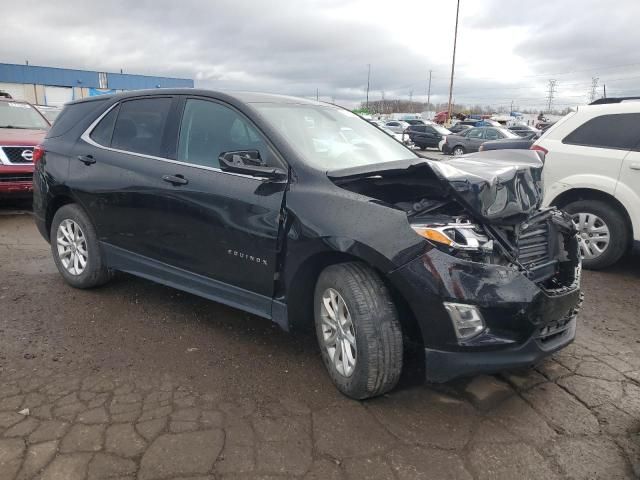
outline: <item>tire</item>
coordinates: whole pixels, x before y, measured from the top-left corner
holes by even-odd
[[[317,337],[324,363],[333,382],[340,392],[353,399],[364,399],[380,395],[394,388],[400,377],[403,359],[403,346],[402,333],[397,311],[389,291],[378,274],[364,264],[353,262],[328,266],[319,276],[314,292],[314,314]],[[331,330],[326,322],[331,320],[323,298],[334,298],[333,304],[343,301],[347,310],[342,309],[351,320],[341,325],[346,327],[341,334],[332,335],[344,342],[350,332],[355,351],[350,349],[346,356],[355,360],[349,373],[345,368],[343,350],[334,347],[333,357],[324,335],[332,336],[330,332],[337,332],[338,328]],[[336,292],[339,298],[333,297],[331,292]],[[336,346],[341,343],[338,339]]]
[[[422,151],[426,150],[427,147],[423,145],[418,145],[418,148]]]
[[[629,231],[623,213],[611,204],[601,200],[579,200],[568,204],[563,209],[572,216],[579,231],[581,252],[583,253],[583,266],[588,269],[596,270],[606,268],[616,263],[625,253],[629,244]],[[593,240],[598,235],[603,235],[602,225],[609,231],[609,240],[607,245]],[[596,253],[599,248],[602,252],[590,258],[591,254]],[[593,226],[589,227],[591,221]]]
[[[111,273],[106,266],[99,245],[94,227],[84,210],[76,204],[67,204],[60,208],[55,214],[52,221],[50,233],[51,248],[55,264],[65,281],[73,287],[83,289],[93,288],[105,284],[111,277]],[[85,259],[85,266],[80,259],[76,264],[73,260],[74,254]],[[60,250],[61,248],[66,252],[73,248],[71,254],[64,255]],[[73,242],[74,246],[65,246],[64,241],[68,245]],[[78,270],[74,269],[75,264]]]
[[[463,146],[457,145],[452,150],[452,155],[456,156],[465,154],[465,150]]]

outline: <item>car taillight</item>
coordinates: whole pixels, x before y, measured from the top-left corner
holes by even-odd
[[[543,153],[545,156],[548,152],[549,151],[545,148],[539,145],[535,145],[535,144],[530,147],[530,150],[538,151]]]
[[[44,157],[45,151],[43,147],[39,145],[33,149],[33,151],[32,160],[34,164],[38,163]]]

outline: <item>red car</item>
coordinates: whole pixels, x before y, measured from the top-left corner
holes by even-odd
[[[30,196],[32,191],[33,163],[33,155],[34,147],[42,142],[50,125],[44,116],[33,106],[27,102],[5,98],[0,98],[0,198],[9,198]]]

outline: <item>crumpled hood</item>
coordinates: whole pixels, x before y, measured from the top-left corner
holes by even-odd
[[[327,175],[335,183],[341,186],[367,178],[378,178],[398,186],[400,192],[421,181],[432,179],[433,184],[424,183],[425,196],[434,189],[443,190],[437,195],[440,197],[449,195],[464,207],[477,219],[486,223],[505,225],[513,225],[523,222],[540,208],[543,195],[542,188],[542,172],[543,164],[536,152],[527,150],[500,150],[483,152],[449,160],[439,161],[423,158],[418,158],[328,171]],[[379,200],[395,202],[388,200],[389,195],[380,196],[362,192]]]
[[[489,223],[504,224],[516,224],[525,220],[540,208],[543,195],[542,173],[543,163],[536,152],[525,150],[499,150],[478,153],[445,161],[427,160],[434,173],[442,180],[447,182],[456,198],[469,209],[473,215]]]

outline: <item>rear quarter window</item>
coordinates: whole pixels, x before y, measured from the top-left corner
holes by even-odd
[[[92,117],[105,106],[105,100],[99,100],[97,101],[93,101],[74,103],[65,106],[46,136],[46,138],[52,138],[62,136],[83,120],[90,116]]]
[[[640,143],[640,113],[631,113],[627,114],[616,114],[604,115],[593,118],[577,128],[562,140],[563,144],[586,146],[600,148],[605,148],[626,150],[637,149]]]

